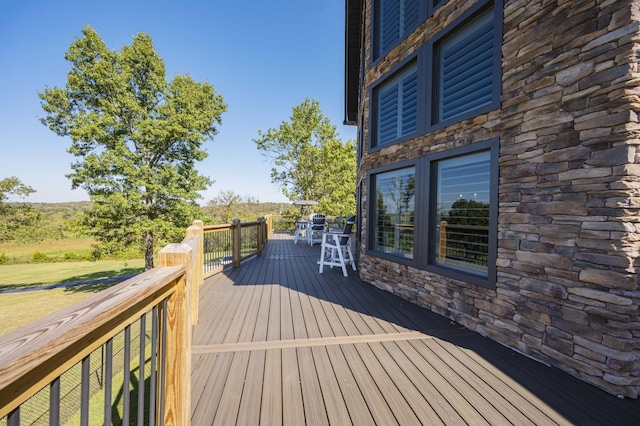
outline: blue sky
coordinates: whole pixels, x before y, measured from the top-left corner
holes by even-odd
[[[0,179],[14,175],[37,191],[25,200],[31,202],[61,202],[89,200],[88,195],[81,189],[73,190],[67,177],[73,157],[66,152],[71,140],[56,135],[38,121],[44,115],[37,93],[47,87],[64,86],[70,65],[63,57],[75,37],[80,37],[83,26],[90,25],[98,32],[111,50],[119,50],[139,32],[146,32],[152,37],[155,48],[164,61],[168,80],[177,74],[189,74],[197,81],[209,81],[229,105],[217,137],[205,144],[209,157],[197,166],[198,170],[215,181],[199,201],[203,205],[223,190],[232,190],[239,195],[256,197],[261,201],[287,202],[277,186],[270,181],[270,163],[261,155],[253,141],[260,131],[278,127],[282,121],[289,121],[293,107],[310,98],[318,100],[322,111],[337,127],[342,141],[356,138],[356,127],[343,125],[344,111],[344,0],[303,1],[299,0],[233,2],[228,0],[102,0],[0,0]]]

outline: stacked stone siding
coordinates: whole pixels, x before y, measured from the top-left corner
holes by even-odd
[[[612,393],[637,399],[640,388],[640,123],[640,1],[504,0],[501,108],[400,144],[369,153],[365,147],[358,174],[362,181],[362,237],[359,249],[360,274],[364,280],[428,308],[519,351],[556,366]],[[500,138],[500,157],[497,281],[495,289],[487,289],[379,258],[367,251],[368,201],[367,172],[377,167],[493,138]],[[382,59],[371,62],[371,1],[365,1],[363,59],[366,65],[360,114],[365,118],[359,131],[369,138],[369,86],[468,9],[476,1],[450,0],[403,42]]]

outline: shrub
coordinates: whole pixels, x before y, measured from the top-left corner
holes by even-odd
[[[78,254],[74,252],[66,252],[65,254],[64,252],[63,259],[65,261],[72,261],[81,260],[84,258]]]
[[[45,263],[49,261],[49,259],[46,254],[45,254],[41,252],[37,251],[33,253],[32,258],[32,262],[35,263]]]

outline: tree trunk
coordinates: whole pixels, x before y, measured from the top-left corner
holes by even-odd
[[[145,270],[151,270],[154,266],[154,240],[153,235],[150,231],[145,234]]]

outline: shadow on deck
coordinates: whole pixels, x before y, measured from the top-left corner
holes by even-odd
[[[250,259],[239,268],[225,271],[206,280],[200,291],[200,320],[194,331],[192,369],[192,425],[262,424],[266,425],[339,424],[385,425],[434,424],[638,424],[640,417],[640,400],[619,399],[564,373],[527,358],[439,316],[361,281],[352,270],[346,279],[337,267],[318,274],[319,245],[310,248],[304,241],[294,245],[290,234],[274,234],[261,257]]]

